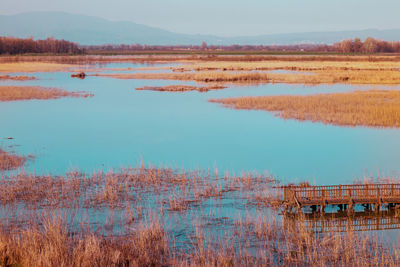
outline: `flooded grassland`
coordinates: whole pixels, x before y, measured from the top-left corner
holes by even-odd
[[[350,217],[331,207],[325,215],[304,209],[299,216],[284,215],[282,191],[278,186],[288,184],[317,185],[363,183],[397,183],[400,157],[399,104],[399,58],[391,56],[209,56],[202,55],[159,56],[2,57],[0,61],[0,169],[0,264],[7,266],[17,265],[80,266],[289,266],[398,265],[400,252],[397,242],[399,222],[395,212],[385,205],[380,213],[371,213],[360,205]],[[70,74],[85,73],[84,79],[73,79]],[[361,221],[367,227],[359,227]]]

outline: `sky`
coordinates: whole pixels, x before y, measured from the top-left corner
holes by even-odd
[[[124,20],[161,28],[175,32],[193,34],[208,34],[224,36],[252,35],[282,33],[325,31],[358,30],[375,28],[380,29],[389,29],[400,28],[400,18],[399,14],[400,0],[67,0],[0,0],[0,14],[7,15],[35,11],[62,11],[70,13],[89,15],[105,18],[111,20]]]

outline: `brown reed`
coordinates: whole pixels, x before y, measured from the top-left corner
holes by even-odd
[[[227,107],[238,109],[250,109],[270,111],[285,119],[308,120],[315,122],[321,122],[327,124],[350,126],[387,127],[400,127],[400,91],[392,90],[369,90],[367,91],[358,91],[343,93],[320,94],[301,96],[272,96],[246,97],[219,99],[212,99],[211,102],[219,103]]]
[[[25,163],[27,159],[27,157],[8,152],[5,151],[0,148],[0,170],[2,171],[15,169],[23,166]]]
[[[4,75],[0,75],[0,80],[12,80],[21,81],[34,80],[37,78],[29,76],[22,75],[24,76],[16,76]]]
[[[16,214],[17,220],[0,219],[0,266],[306,266],[334,266],[352,265],[366,266],[375,265],[382,266],[400,264],[400,248],[383,245],[373,236],[358,234],[352,231],[317,235],[308,229],[296,227],[281,222],[276,212],[254,203],[262,192],[266,198],[273,197],[272,192],[267,192],[275,182],[273,176],[250,173],[222,176],[208,172],[175,170],[163,167],[145,167],[141,165],[136,168],[129,168],[106,172],[99,171],[90,175],[74,171],[61,176],[38,176],[20,173],[2,177],[0,182],[1,207],[8,207],[5,214],[0,211],[1,215],[11,219],[11,214]],[[121,233],[104,232],[88,227],[77,227],[75,221],[82,225],[91,224],[78,212],[72,212],[71,220],[57,214],[63,210],[85,209],[86,205],[91,214],[103,209],[107,210],[120,207],[127,218],[118,226]],[[235,212],[245,214],[236,218],[234,213],[222,218],[218,210],[223,200],[234,203]],[[176,233],[167,220],[177,214],[178,226],[182,227],[187,239],[180,240],[181,230]],[[94,223],[103,228],[115,227],[117,216],[111,213],[106,221]],[[155,197],[156,201],[148,208],[141,200]],[[21,218],[20,209],[31,209],[34,215],[26,214]],[[193,210],[200,217],[194,218],[190,215]],[[142,211],[142,206],[157,215]],[[26,218],[22,225],[17,221]],[[169,208],[163,210],[165,203]]]
[[[42,100],[53,99],[57,99],[63,97],[83,97],[85,98],[94,96],[93,94],[84,92],[70,92],[55,88],[47,88],[35,86],[0,86],[0,101],[8,101],[27,100],[31,100],[35,99]]]

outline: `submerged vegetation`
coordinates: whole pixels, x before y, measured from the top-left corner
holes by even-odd
[[[135,89],[138,90],[148,90],[152,91],[169,92],[183,92],[190,91],[207,92],[211,90],[225,89],[226,87],[222,85],[216,85],[200,86],[178,85],[168,85],[170,86],[151,87],[147,86],[138,88]]]
[[[0,265],[5,266],[63,266],[257,266],[332,266],[355,265],[363,266],[378,265],[396,265],[400,263],[399,248],[381,244],[376,236],[358,234],[350,230],[344,233],[329,233],[318,235],[308,228],[294,228],[279,219],[275,206],[280,197],[273,187],[277,182],[273,176],[244,173],[239,176],[198,171],[175,170],[164,167],[145,167],[141,165],[135,168],[128,168],[105,172],[100,171],[89,175],[75,171],[62,176],[38,176],[26,173],[4,176],[0,182],[1,221],[0,226]]]
[[[37,78],[29,76],[22,75],[24,76],[16,76],[4,75],[0,75],[0,80],[10,80],[21,81],[34,80]]]
[[[286,119],[309,120],[328,124],[352,126],[391,127],[400,127],[400,91],[391,90],[371,90],[367,91],[359,91],[343,93],[320,94],[301,96],[269,96],[245,97],[210,100],[212,102],[220,103],[227,107],[238,109],[250,109],[271,111],[276,113],[279,116]]]
[[[52,99],[56,99],[64,97],[82,97],[86,98],[94,95],[89,93],[83,92],[70,92],[55,88],[46,88],[34,86],[0,86],[0,101],[8,101],[27,100],[31,100],[36,99],[41,100]]]
[[[0,171],[3,171],[15,169],[23,166],[25,163],[27,159],[27,157],[14,154],[14,153],[7,152],[3,150],[0,147]]]

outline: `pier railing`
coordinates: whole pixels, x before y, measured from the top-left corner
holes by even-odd
[[[356,184],[352,185],[342,185],[320,186],[283,186],[284,203],[295,204],[302,206],[305,205],[312,205],[339,204],[351,202],[355,204],[360,203],[400,203],[400,184]]]

